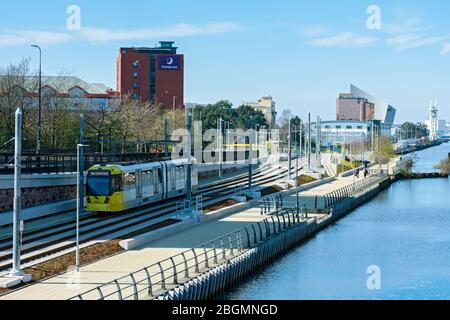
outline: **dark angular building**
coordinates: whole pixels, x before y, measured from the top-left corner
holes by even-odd
[[[174,47],[174,42],[168,41],[161,41],[155,48],[120,48],[119,55],[117,61],[117,91],[122,95],[128,94],[135,99],[139,99],[145,101],[163,104],[166,108],[170,109],[175,105],[176,108],[183,108],[184,104],[184,55],[177,54],[177,47]]]

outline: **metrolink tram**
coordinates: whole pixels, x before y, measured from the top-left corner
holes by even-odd
[[[93,212],[118,212],[150,204],[156,202],[187,194],[187,185],[188,159],[181,159],[169,161],[138,164],[115,164],[97,165],[92,167],[87,171],[86,210]],[[194,158],[192,161],[192,187],[194,191],[198,188],[198,167]]]

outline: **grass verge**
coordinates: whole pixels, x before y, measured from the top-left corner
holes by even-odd
[[[172,219],[167,219],[140,230],[128,233],[119,239],[110,240],[92,245],[81,249],[80,252],[80,262],[82,266],[84,266],[112,256],[125,251],[119,244],[120,241],[142,234],[146,233],[180,222],[180,220]],[[75,266],[75,254],[72,252],[41,263],[25,269],[24,272],[31,275],[33,280],[30,284],[44,280],[62,273],[68,271],[71,267]],[[10,289],[4,289],[0,288],[0,294],[6,294],[12,290],[19,288],[24,285],[20,285]]]
[[[202,211],[206,214],[211,212],[214,211],[231,206],[238,204],[239,202],[232,199],[228,199],[223,201],[204,207]]]

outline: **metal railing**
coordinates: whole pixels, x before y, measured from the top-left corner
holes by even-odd
[[[276,213],[282,208],[283,208],[283,199],[282,197],[279,193],[278,195],[274,195],[265,197],[259,201],[258,201],[261,211],[261,215],[267,215],[271,214]]]
[[[41,173],[60,173],[77,172],[77,154],[51,153],[48,154],[22,154],[21,160],[22,166],[22,172],[26,174]],[[86,153],[84,156],[84,164],[86,169],[94,165],[119,162],[140,162],[153,161],[161,158],[161,156],[157,154],[147,153],[116,153],[112,154]],[[14,155],[11,153],[0,153],[0,174],[9,174],[13,172],[12,161]]]
[[[196,199],[196,211],[199,212],[203,211],[203,197],[201,196],[197,196]]]
[[[336,190],[329,193],[324,196],[325,202],[325,207],[329,208],[344,200],[345,200],[357,194],[359,194],[369,189],[387,177],[385,174],[380,174],[376,176],[371,176],[367,178],[357,181],[349,185]]]
[[[242,254],[262,241],[287,229],[304,222],[303,216],[297,213],[295,209],[285,209],[282,213],[275,215],[246,227],[232,232],[194,248],[183,252],[104,284],[71,298],[70,300],[138,300],[158,297],[172,288],[202,274],[213,268]]]
[[[21,157],[22,171],[24,174],[47,173],[68,173],[77,171],[77,155],[72,153],[60,152],[53,152],[37,154],[33,153],[23,153]],[[158,153],[141,152],[133,153],[102,153],[86,152],[84,155],[84,164],[85,168],[89,168],[94,165],[98,165],[110,163],[118,163],[137,162],[135,163],[158,161],[165,159],[164,154]],[[0,152],[0,174],[10,174],[14,173],[13,164],[14,153],[8,152]],[[233,162],[239,159],[248,159],[248,152],[234,151],[232,153]]]

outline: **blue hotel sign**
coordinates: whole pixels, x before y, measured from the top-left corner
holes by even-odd
[[[159,62],[160,70],[179,70],[180,68],[181,63],[180,62],[180,57],[178,56],[161,55],[160,57],[159,55]]]

